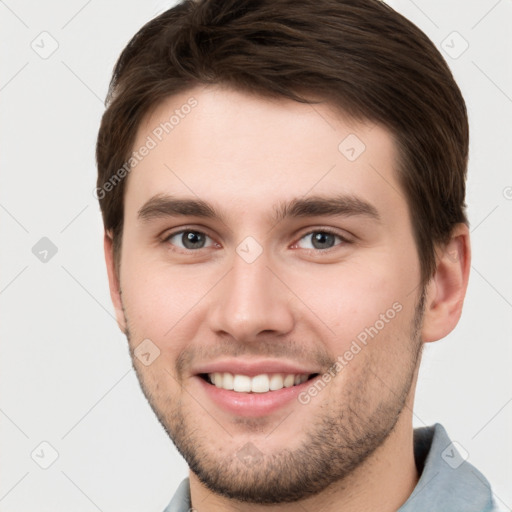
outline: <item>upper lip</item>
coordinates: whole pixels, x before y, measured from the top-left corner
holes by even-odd
[[[193,373],[197,375],[199,374],[220,373],[228,372],[234,374],[246,375],[252,377],[262,374],[282,373],[283,374],[312,374],[319,373],[319,370],[308,367],[298,365],[290,362],[275,360],[244,360],[235,358],[218,361],[198,366]]]

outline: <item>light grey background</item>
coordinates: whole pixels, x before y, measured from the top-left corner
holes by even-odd
[[[136,30],[172,2],[113,0],[28,1],[0,0],[0,163],[0,223],[2,236],[0,268],[1,347],[0,370],[0,512],[53,511],[162,511],[188,469],[147,405],[131,367],[126,341],[114,321],[102,251],[102,224],[98,205],[92,194],[95,184],[94,146],[110,74],[117,56]],[[510,31],[512,4],[511,0],[454,1],[396,0],[389,3],[424,30],[445,55],[466,98],[471,124],[471,148],[467,199],[472,233],[473,261],[469,288],[461,321],[452,335],[427,347],[420,375],[415,410],[415,426],[440,422],[467,453],[469,461],[487,476],[504,511],[512,508],[512,380],[512,174],[510,167],[512,148],[512,38]],[[58,250],[54,256],[51,251],[41,238],[48,237]],[[52,462],[53,449],[59,456],[46,470],[41,467]]]

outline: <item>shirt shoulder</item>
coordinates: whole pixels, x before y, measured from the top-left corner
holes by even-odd
[[[494,500],[489,482],[473,465],[467,462],[463,447],[458,442],[452,442],[443,426],[438,423],[432,426],[415,429],[414,434],[414,450],[416,465],[420,474],[420,478],[412,494],[398,512],[496,512],[500,511]]]
[[[189,478],[187,477],[181,482],[176,491],[169,505],[165,508],[163,512],[190,512],[191,508],[191,502],[190,491]]]

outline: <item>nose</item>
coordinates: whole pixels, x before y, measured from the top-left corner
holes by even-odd
[[[215,288],[215,293],[210,295],[209,322],[210,328],[217,334],[227,333],[239,342],[257,341],[259,335],[276,335],[289,333],[293,329],[294,323],[294,315],[290,306],[292,293],[278,276],[277,272],[269,267],[269,262],[264,253],[255,261],[249,263],[235,253],[231,269],[224,277]]]

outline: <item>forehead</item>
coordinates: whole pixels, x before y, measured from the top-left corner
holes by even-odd
[[[222,210],[231,207],[241,212],[252,208],[276,210],[280,202],[311,195],[324,195],[332,193],[356,195],[384,209],[392,207],[404,213],[405,201],[396,177],[396,151],[392,135],[381,126],[348,118],[328,103],[308,105],[285,99],[269,99],[220,86],[199,86],[168,98],[153,110],[140,125],[133,148],[139,155],[129,175],[125,197],[125,210],[139,209],[145,201],[158,194],[165,194],[201,198]]]

